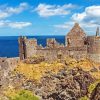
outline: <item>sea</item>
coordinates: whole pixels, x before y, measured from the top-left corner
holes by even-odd
[[[1,36],[0,39],[0,57],[18,57],[19,55],[18,40],[18,36]],[[61,43],[62,45],[62,43],[65,44],[65,36],[27,36],[27,38],[36,38],[39,46],[41,44],[44,48],[46,46],[46,42],[47,38],[55,38],[57,42]]]

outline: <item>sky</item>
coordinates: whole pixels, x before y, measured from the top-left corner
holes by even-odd
[[[0,36],[27,36],[25,35],[32,36],[51,35],[66,35],[70,30],[76,22],[79,23],[82,28],[83,28],[87,35],[95,35],[97,26],[98,27],[100,27],[100,0],[0,0]]]

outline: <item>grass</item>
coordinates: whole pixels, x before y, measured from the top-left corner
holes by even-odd
[[[98,80],[93,83],[91,83],[88,89],[89,94],[91,94],[95,88],[96,86],[100,81],[100,80]]]
[[[34,95],[33,94],[31,91],[25,90],[19,90],[17,91],[13,89],[11,91],[11,89],[7,91],[6,90],[6,94],[5,92],[6,96],[10,99],[8,100],[39,100],[39,97],[38,97]]]
[[[55,62],[51,64],[45,63],[47,62],[43,62],[39,64],[32,64],[20,63],[19,65],[15,70],[15,74],[20,73],[18,74],[23,74],[28,80],[31,79],[29,80],[34,80],[39,81],[41,78],[42,77],[48,73],[46,72],[51,72],[57,74],[59,70],[64,68],[64,65],[61,63]]]
[[[90,99],[86,96],[82,97],[78,100],[88,100]]]
[[[87,59],[82,60],[80,61],[76,61],[76,60],[69,57],[68,56],[65,60],[66,65],[58,61],[53,61],[55,62],[51,63],[42,62],[38,64],[28,64],[20,62],[18,66],[16,67],[12,73],[13,74],[16,76],[17,74],[21,74],[24,75],[26,80],[24,81],[31,80],[35,80],[36,82],[40,82],[40,80],[43,76],[48,75],[49,75],[49,72],[55,74],[59,73],[58,72],[66,67],[67,70],[66,71],[75,68],[73,67],[78,67],[83,69],[85,71],[90,71],[95,65],[97,69],[98,70],[98,65],[97,65],[93,62],[92,62]],[[6,95],[11,99],[9,100],[39,100],[38,97],[37,97],[30,92],[31,91],[23,90],[16,90],[12,87],[11,87],[6,91]],[[99,79],[99,81],[94,82],[94,83],[91,84],[88,89],[89,93],[90,94],[91,94],[98,82],[100,82],[100,75],[100,71],[95,72],[89,72],[94,78]],[[78,100],[89,100],[87,96],[83,96],[85,97],[82,97]],[[15,86],[16,88],[16,85]]]

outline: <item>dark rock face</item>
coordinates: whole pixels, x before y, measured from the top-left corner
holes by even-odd
[[[75,80],[79,83],[81,91],[81,96],[83,96],[87,94],[88,92],[88,86],[91,85],[89,84],[93,82],[93,79],[89,73],[84,71],[80,69],[78,69],[79,75],[77,75],[73,77],[74,79]]]
[[[99,82],[93,91],[91,95],[91,96],[90,100],[100,100],[100,84]]]
[[[1,88],[1,87],[8,84],[9,78],[8,80],[9,75],[9,71],[10,73],[17,65],[19,61],[19,58],[15,57],[17,58],[0,58],[0,90]]]
[[[45,80],[45,77],[42,81],[46,83],[42,83],[43,84],[42,87],[43,87],[42,90],[44,93],[42,94],[42,98],[45,99],[49,100],[50,99],[52,98],[54,100],[65,100],[69,98],[70,98],[70,100],[73,98],[78,98],[76,97],[80,96],[80,88],[78,83],[74,80],[73,80],[71,76],[69,78],[67,77],[68,78],[62,77],[60,77],[60,81],[58,78],[54,78],[52,81],[51,78],[48,78],[48,80],[47,84],[45,81],[47,80],[47,77]]]
[[[42,99],[39,100],[79,100],[79,98],[83,97],[87,95],[88,95],[88,89],[89,85],[95,81],[89,73],[89,72],[84,71],[78,67],[77,68],[69,69],[71,70],[64,69],[60,70],[58,74],[53,74],[52,72],[48,72],[45,76],[41,78],[40,83],[37,83],[33,80],[27,80],[25,76],[22,74],[17,73],[16,76],[13,76],[13,75],[9,73],[8,76],[9,76],[7,80],[6,78],[7,83],[4,81],[1,82],[6,83],[6,86],[10,84],[9,83],[13,86],[17,85],[16,86],[16,88],[19,89],[24,89],[32,91]],[[91,95],[90,100],[100,100],[100,82],[96,87]],[[2,85],[0,82],[0,88],[2,91],[1,86],[2,88],[1,84]],[[15,83],[19,83],[18,85]]]
[[[92,67],[94,68],[89,71],[93,72],[98,72],[98,69],[94,67]]]
[[[87,95],[88,91],[88,87],[94,80],[88,72],[84,72],[83,70],[77,68],[75,69],[74,69],[70,71],[66,72],[67,71],[61,71],[56,75],[46,76],[41,79],[41,83],[35,87],[38,87],[36,88],[38,89],[34,88],[36,90],[32,90],[39,96],[42,97],[42,100],[77,100],[81,97]]]

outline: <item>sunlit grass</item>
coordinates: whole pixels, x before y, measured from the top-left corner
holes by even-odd
[[[15,90],[14,88],[10,88],[10,86],[7,90],[6,92],[5,90],[5,94],[9,99],[10,100],[40,100],[39,97],[35,96],[36,95],[31,92],[32,91],[27,90],[23,90],[19,89],[20,90]]]
[[[64,65],[61,63],[55,62],[50,64],[45,62],[41,62],[40,64],[32,64],[20,63],[19,66],[17,66],[15,70],[15,75],[16,73],[23,74],[27,79],[36,80],[37,81],[41,79],[41,77],[42,77],[46,74],[48,73],[46,72],[51,72],[57,74],[59,70],[64,68]]]

